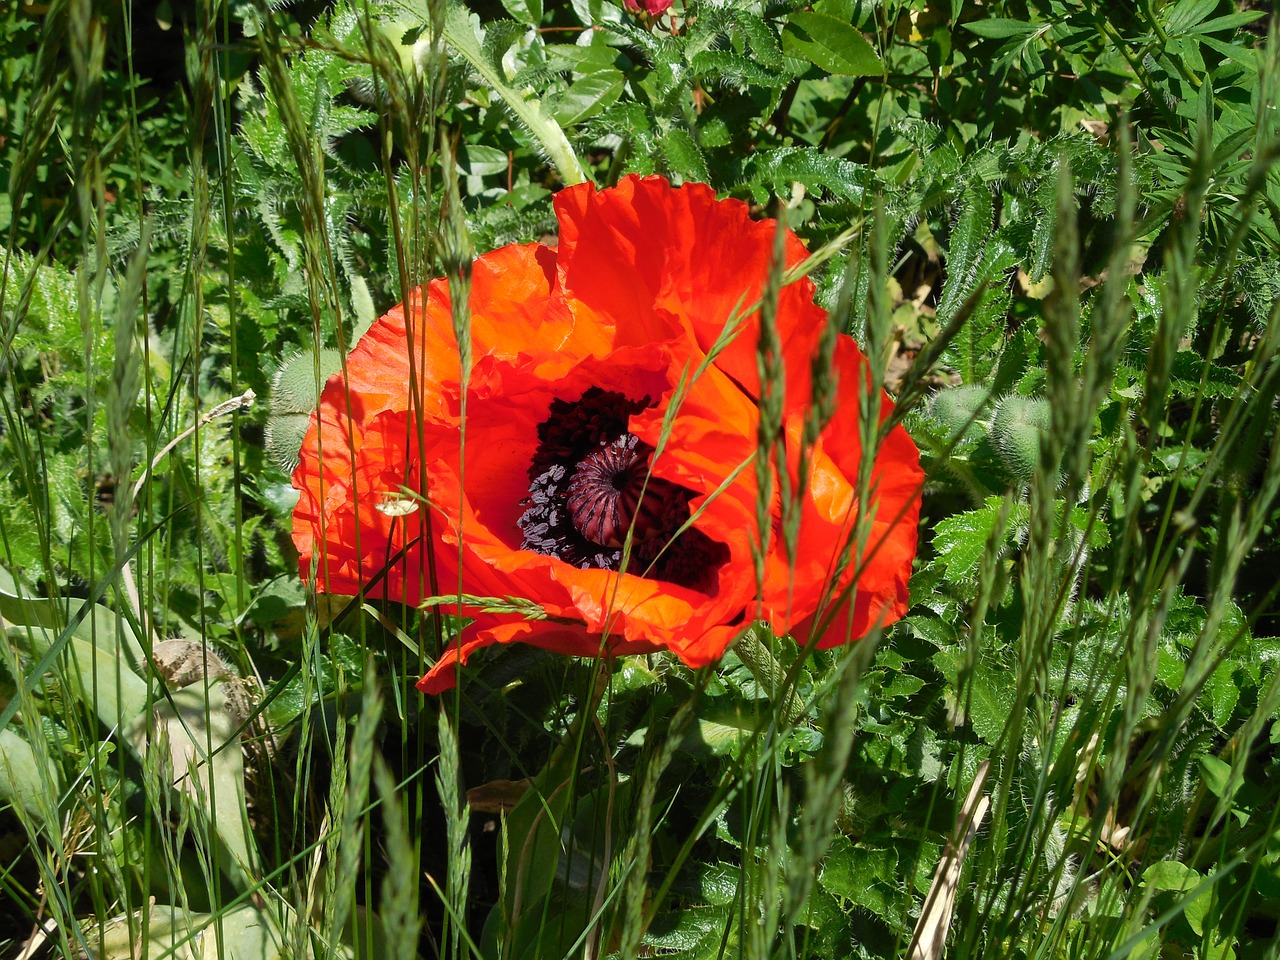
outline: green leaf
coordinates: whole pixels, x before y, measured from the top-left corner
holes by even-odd
[[[55,764],[46,756],[42,762],[32,747],[13,730],[3,729],[0,733],[0,801],[20,806],[28,815],[39,821],[50,822],[48,818],[57,816],[56,799],[62,788],[60,772]]]
[[[1201,874],[1192,868],[1177,861],[1159,861],[1150,865],[1143,873],[1143,885],[1155,893],[1188,893],[1200,886],[1204,879]],[[1192,897],[1179,902],[1188,923],[1197,936],[1203,935],[1203,922],[1209,906],[1209,900],[1203,896],[1212,888],[1206,887]]]
[[[788,195],[791,183],[799,182],[814,193],[828,192],[843,199],[858,202],[863,199],[869,177],[865,167],[809,147],[785,147],[756,155],[749,165],[750,180],[764,189],[762,193],[757,190],[757,199],[764,203],[769,194],[781,196]]]
[[[445,20],[444,39],[474,69],[491,89],[503,100],[519,122],[535,137],[559,171],[567,185],[585,182],[586,176],[577,157],[559,124],[544,113],[540,102],[534,95],[514,89],[486,53],[479,32],[479,19],[462,7],[450,3]]]
[[[730,51],[708,50],[699,52],[692,57],[691,66],[694,72],[700,76],[715,78],[716,82],[741,89],[753,86],[777,88],[784,85],[791,79],[789,74],[772,70],[752,59]]]
[[[1265,15],[1262,10],[1252,10],[1217,17],[1202,23],[1187,31],[1187,35],[1200,35],[1231,30],[1235,29],[1253,22]]]
[[[1235,371],[1212,363],[1202,355],[1190,350],[1183,350],[1176,353],[1170,372],[1170,389],[1174,394],[1189,397],[1199,396],[1216,398],[1233,397],[1239,392],[1241,377]]]
[[[154,705],[149,717],[142,718],[125,733],[139,754],[149,756],[158,751],[161,768],[196,816],[196,822],[212,825],[224,848],[218,851],[219,868],[242,890],[250,889],[259,875],[256,845],[249,832],[244,787],[243,755],[239,733],[240,719],[227,707],[231,688],[223,679],[211,678],[185,686]]]
[[[939,522],[935,528],[934,545],[945,568],[949,580],[966,579],[975,574],[987,542],[995,532],[1001,510],[1002,500],[998,497],[987,498],[984,508],[955,515]],[[1015,505],[1009,515],[1009,526],[1016,526],[1019,516],[1025,516],[1026,505]],[[1006,529],[1004,539],[1009,537]]]
[[[506,172],[510,161],[507,152],[498,148],[481,144],[471,144],[461,143],[458,148],[457,167],[460,174],[469,177],[482,177]]]
[[[1231,774],[1231,765],[1216,757],[1208,755],[1202,755],[1198,761],[1201,773],[1201,777],[1206,789],[1214,796],[1221,798],[1227,789]]]
[[[896,901],[896,892],[899,871],[897,853],[894,849],[857,846],[845,835],[837,834],[833,839],[818,877],[820,887],[839,899],[869,909],[878,915],[888,912]]]
[[[786,54],[808,61],[827,73],[848,76],[873,76],[883,74],[883,63],[870,44],[860,32],[849,23],[821,13],[796,12],[792,15],[783,36],[783,49]]]
[[[783,56],[778,37],[770,25],[763,20],[759,14],[739,7],[733,11],[735,22],[749,41],[752,59],[770,68],[781,68],[783,64]]]
[[[983,38],[996,39],[1015,37],[1029,37],[1041,29],[1042,25],[1003,18],[988,18],[960,24],[963,28]]]
[[[1171,8],[1166,8],[1167,15],[1163,18],[1165,32],[1170,38],[1181,35],[1210,16],[1219,5],[1218,0],[1182,0]]]
[[[1009,244],[999,237],[991,239],[995,213],[991,191],[983,184],[966,189],[962,199],[961,210],[952,228],[946,259],[947,278],[936,314],[940,322],[947,323],[981,284],[994,282],[997,276],[1016,262],[1016,256]],[[972,382],[972,377],[966,376],[966,382]]]
[[[718,946],[720,942],[720,935],[729,920],[731,912],[728,906],[695,906],[661,913],[655,917],[644,937],[644,944],[664,955],[675,953],[685,957],[699,957],[704,955],[702,948]]]
[[[293,922],[289,908],[282,904],[273,904],[272,909],[284,913],[285,920],[277,919],[271,911],[248,905],[225,911],[219,915],[191,912],[182,907],[154,902],[146,912],[146,925],[142,928],[142,911],[112,919],[101,930],[101,940],[95,937],[93,954],[101,960],[131,960],[139,955],[138,943],[146,943],[151,955],[184,958],[220,957],[224,960],[274,960],[293,954],[285,948],[284,924]]]
[[[536,26],[540,24],[543,16],[543,5],[542,0],[502,0],[503,5],[511,16],[522,23]]]
[[[543,900],[552,886],[562,847],[561,835],[575,792],[577,745],[570,739],[559,746],[506,819],[505,828],[507,840],[506,886],[503,907],[509,929],[513,930],[515,942],[532,941],[543,913]]]
[[[625,79],[620,71],[612,68],[587,74],[576,79],[566,91],[555,101],[552,111],[553,118],[564,127],[570,127],[599,113],[618,99],[625,84]]]
[[[1005,730],[1016,702],[1016,693],[1010,674],[1004,670],[991,668],[984,664],[979,664],[972,675],[968,701],[969,721],[978,737],[988,744],[996,744]]]
[[[147,683],[130,668],[130,659],[141,665],[144,661],[138,640],[125,621],[103,605],[82,602],[69,627],[59,625],[68,620],[59,606],[51,601],[33,598],[4,571],[0,569],[0,636],[35,663],[26,665],[28,691],[45,674],[54,670],[75,697],[95,712],[105,727],[112,729],[130,724],[147,711]],[[62,652],[70,652],[70,668],[63,670],[58,666]],[[17,696],[5,711],[11,716],[23,699]]]
[[[670,171],[686,181],[705,182],[710,181],[710,173],[704,156],[691,135],[683,129],[676,127],[667,131],[660,141],[663,156]]]
[[[1203,697],[1207,699],[1214,723],[1221,729],[1225,730],[1239,701],[1241,690],[1236,678],[1234,665],[1228,660],[1218,666],[1205,684]]]

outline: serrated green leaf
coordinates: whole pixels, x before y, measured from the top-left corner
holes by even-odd
[[[698,75],[713,79],[718,83],[726,86],[744,89],[751,86],[780,87],[790,81],[790,74],[772,70],[749,58],[730,51],[708,50],[695,54],[691,62],[691,68]]]
[[[742,875],[741,867],[731,863],[716,863],[702,865],[698,872],[696,883],[696,896],[698,901],[714,906],[730,906],[736,901],[739,885]]]
[[[930,615],[913,615],[905,618],[903,622],[907,624],[914,635],[939,648],[952,646],[956,641],[956,628],[938,616]]]
[[[979,185],[965,191],[960,212],[953,227],[946,258],[947,276],[937,313],[940,322],[948,322],[984,283],[988,288],[983,306],[986,313],[999,304],[1004,293],[1003,274],[1017,263],[1017,254],[1003,232],[991,233],[994,216],[992,196],[985,186]],[[961,369],[967,382],[976,382],[973,369]],[[980,310],[970,323],[983,328]]]
[[[1206,682],[1202,696],[1207,699],[1209,710],[1215,724],[1221,729],[1225,729],[1231,718],[1240,697],[1240,686],[1236,679],[1234,666],[1229,660],[1219,665]]]
[[[827,73],[848,76],[875,76],[883,73],[884,65],[865,37],[850,23],[822,13],[797,12],[792,14],[783,36],[783,50],[787,55],[808,61]]]
[[[1211,363],[1195,351],[1183,350],[1176,353],[1170,372],[1170,389],[1176,395],[1191,397],[1199,396],[1217,398],[1235,396],[1240,388],[1241,378],[1234,370]]]
[[[1056,200],[1056,177],[1049,176],[1043,178],[1033,195],[1033,213],[1034,219],[1031,260],[1028,266],[1028,275],[1031,283],[1038,283],[1045,275],[1048,269],[1056,230],[1057,205]]]
[[[1002,668],[994,669],[980,663],[971,676],[968,691],[968,719],[978,737],[988,744],[997,744],[1009,722],[1016,700],[1016,693],[1010,674]]]
[[[586,176],[578,159],[559,124],[544,112],[537,98],[511,87],[503,73],[491,60],[480,37],[479,19],[462,7],[450,4],[445,20],[444,38],[450,47],[466,60],[496,94],[503,100],[519,122],[534,136],[559,170],[566,183],[570,185],[585,182]]]
[[[897,885],[899,871],[897,853],[893,848],[883,848],[855,845],[844,834],[837,834],[833,839],[819,874],[819,885],[830,894],[848,903],[853,903],[879,914],[886,912],[895,900],[894,891]]]
[[[757,12],[742,8],[734,9],[735,22],[748,40],[752,57],[767,67],[778,68],[784,64],[782,49],[777,35],[771,26],[762,19]]]
[[[868,175],[865,167],[842,158],[829,155],[813,148],[786,147],[764,153],[754,158],[749,169],[752,181],[762,186],[767,194],[786,195],[792,183],[800,183],[814,193],[828,191],[838,197],[855,202],[862,200],[865,194]]]
[[[706,906],[688,908],[664,912],[655,917],[644,937],[643,943],[665,954],[671,952],[678,953],[686,957],[701,955],[700,947],[713,943],[718,945],[721,933],[730,917],[730,908],[726,906]]]
[[[938,522],[935,527],[934,544],[949,580],[957,580],[969,578],[975,574],[987,542],[995,530],[999,517],[1002,501],[998,498],[989,498],[983,508],[955,515]]]
[[[677,127],[667,131],[660,141],[662,154],[670,171],[687,181],[707,182],[711,179],[705,158],[696,143],[687,131]]]

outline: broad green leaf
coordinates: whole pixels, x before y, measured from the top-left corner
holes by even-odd
[[[238,730],[240,721],[228,707],[229,684],[216,678],[189,684],[154,705],[149,718],[143,718],[128,731],[128,737],[140,755],[157,758],[166,777],[197,815],[197,821],[212,825],[225,848],[217,853],[222,872],[242,890],[249,889],[259,875],[256,846],[249,831],[244,789],[243,755]]]
[[[513,18],[522,23],[536,26],[541,23],[543,15],[543,0],[502,0],[503,5]]]
[[[145,942],[152,956],[163,956],[179,960],[274,960],[293,955],[286,952],[282,922],[269,911],[246,905],[226,911],[219,915],[191,912],[181,907],[162,903],[154,903],[147,909],[145,921],[142,911],[112,919],[100,928],[93,922],[85,933],[96,948],[94,955],[101,960],[132,960],[139,955],[139,944]],[[350,952],[330,944],[336,958],[351,957]],[[288,907],[275,902],[271,909],[288,914]]]
[[[609,69],[587,74],[578,78],[556,101],[552,111],[554,119],[564,127],[570,127],[599,113],[617,100],[625,84],[625,79],[619,70]]]
[[[1231,773],[1231,765],[1216,757],[1209,755],[1202,755],[1198,761],[1201,773],[1201,777],[1206,789],[1214,796],[1221,798],[1227,789]]]
[[[79,635],[87,624],[82,620],[74,630],[58,632],[41,626],[7,626],[0,635],[16,649],[25,654],[35,665],[28,664],[27,682],[33,686],[40,676],[54,672],[78,700],[94,711],[106,729],[116,729],[128,725],[145,714],[147,707],[147,684],[127,667],[119,654],[103,648]],[[69,654],[69,660],[60,662],[60,654]],[[58,669],[59,662],[66,663],[66,670]]]
[[[883,73],[884,65],[866,38],[848,22],[820,13],[798,12],[791,15],[788,25],[783,34],[783,49],[788,55],[809,61],[827,73],[850,76],[875,76]]]
[[[1180,892],[1191,889],[1203,879],[1197,871],[1181,862],[1164,860],[1153,863],[1144,870],[1142,876],[1143,884],[1153,890],[1161,892],[1169,891]]]
[[[689,745],[696,750],[705,750],[716,756],[727,755],[734,755],[755,736],[757,722],[750,714],[721,711],[716,718],[699,717],[687,738]]]
[[[4,729],[0,731],[0,802],[18,805],[31,817],[39,821],[45,821],[57,815],[56,799],[62,788],[60,771],[47,757],[43,764],[29,743],[12,730]]]
[[[551,889],[562,850],[561,835],[575,794],[576,770],[576,745],[570,740],[561,744],[533,780],[528,790],[508,816],[505,823],[507,855],[503,909],[508,930],[528,941],[532,940],[542,915],[544,898]]]
[[[482,144],[467,144],[458,146],[457,169],[461,175],[469,177],[483,177],[506,172],[510,161],[508,153],[498,148]]]
[[[1015,37],[1029,37],[1041,29],[1043,25],[1002,18],[988,18],[960,24],[963,28],[983,38],[996,39]]]
[[[1161,893],[1189,894],[1203,883],[1204,877],[1197,871],[1181,862],[1166,860],[1151,864],[1142,874],[1143,885],[1154,892]],[[1210,892],[1210,887],[1206,886],[1191,896],[1178,898],[1188,924],[1197,936],[1203,935],[1203,922],[1210,904],[1205,894]]]
[[[608,0],[571,0],[571,7],[582,25],[593,31],[598,26],[609,24],[621,24],[626,22],[626,16],[622,4]]]
[[[129,622],[102,604],[93,604],[84,609],[80,609],[82,601],[57,602],[37,597],[27,588],[21,585],[4,569],[0,567],[0,615],[9,627],[36,626],[54,630],[64,628],[69,616],[77,611],[82,617],[74,629],[77,636],[109,653],[125,657],[133,668],[140,670],[145,661],[140,643]]]

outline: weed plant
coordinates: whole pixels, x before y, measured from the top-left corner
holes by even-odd
[[[1147,0],[1125,7],[1046,0],[718,3],[684,0],[655,18],[607,1],[462,3],[342,0],[304,11],[253,1],[148,7],[54,0],[1,14],[0,228],[6,232],[0,299],[0,955],[20,957],[787,957],[1260,958],[1280,955],[1280,616],[1277,612],[1280,344],[1275,40],[1262,13],[1230,0]],[[462,624],[445,613],[304,592],[289,539],[291,461],[320,387],[373,319],[433,276],[464,285],[473,253],[547,234],[554,190],[588,178],[608,185],[629,171],[703,182],[788,222],[821,257],[813,273],[836,326],[855,334],[923,455],[928,479],[908,617],[849,646],[820,652],[754,627],[716,667],[695,671],[664,655],[584,662],[517,646],[477,657],[455,693],[424,699],[411,685]],[[862,417],[862,449],[881,437],[873,403]]]

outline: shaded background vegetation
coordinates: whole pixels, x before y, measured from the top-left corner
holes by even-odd
[[[491,957],[506,921],[508,955],[576,955],[600,876],[616,894],[600,928],[600,947],[692,956],[904,954],[971,781],[986,760],[993,808],[961,875],[949,955],[1273,957],[1280,911],[1275,464],[1277,379],[1271,318],[1279,290],[1274,63],[1266,8],[1223,0],[1146,0],[1130,7],[1051,0],[683,4],[655,25],[603,1],[474,3],[437,50],[429,20],[444,6],[97,5],[72,0],[0,13],[0,175],[4,262],[0,465],[0,609],[8,639],[0,698],[13,761],[0,817],[0,949],[14,952],[50,916],[67,950],[117,916],[164,948],[147,896],[199,926],[269,913],[291,949],[379,937],[426,955],[467,953],[464,928]],[[803,716],[732,654],[710,675],[659,658],[622,663],[599,704],[595,667],[525,650],[482,658],[456,712],[423,703],[408,685],[437,644],[437,625],[409,610],[354,611],[332,623],[300,587],[289,537],[288,448],[335,356],[410,287],[444,271],[440,224],[463,225],[476,249],[548,237],[561,173],[525,112],[528,89],[598,184],[632,171],[703,182],[790,221],[812,250],[862,227],[816,277],[829,306],[848,270],[857,291],[847,329],[893,356],[889,374],[930,471],[911,615],[877,644],[804,658],[781,646]],[[218,771],[235,823],[172,784],[144,738],[105,712],[96,669],[150,717],[197,689],[189,710],[209,729],[230,721],[248,778]],[[502,915],[513,866],[498,827],[531,777],[543,792],[570,766],[577,774],[559,848],[533,867],[542,897],[519,918]],[[121,655],[148,638],[181,638],[202,679],[174,683],[162,658]],[[209,421],[165,458],[163,446],[246,389],[259,400]],[[234,956],[270,955],[221,932]],[[785,898],[805,875],[817,878],[799,906]],[[594,705],[600,742],[579,736]],[[602,830],[621,837],[602,860]]]

